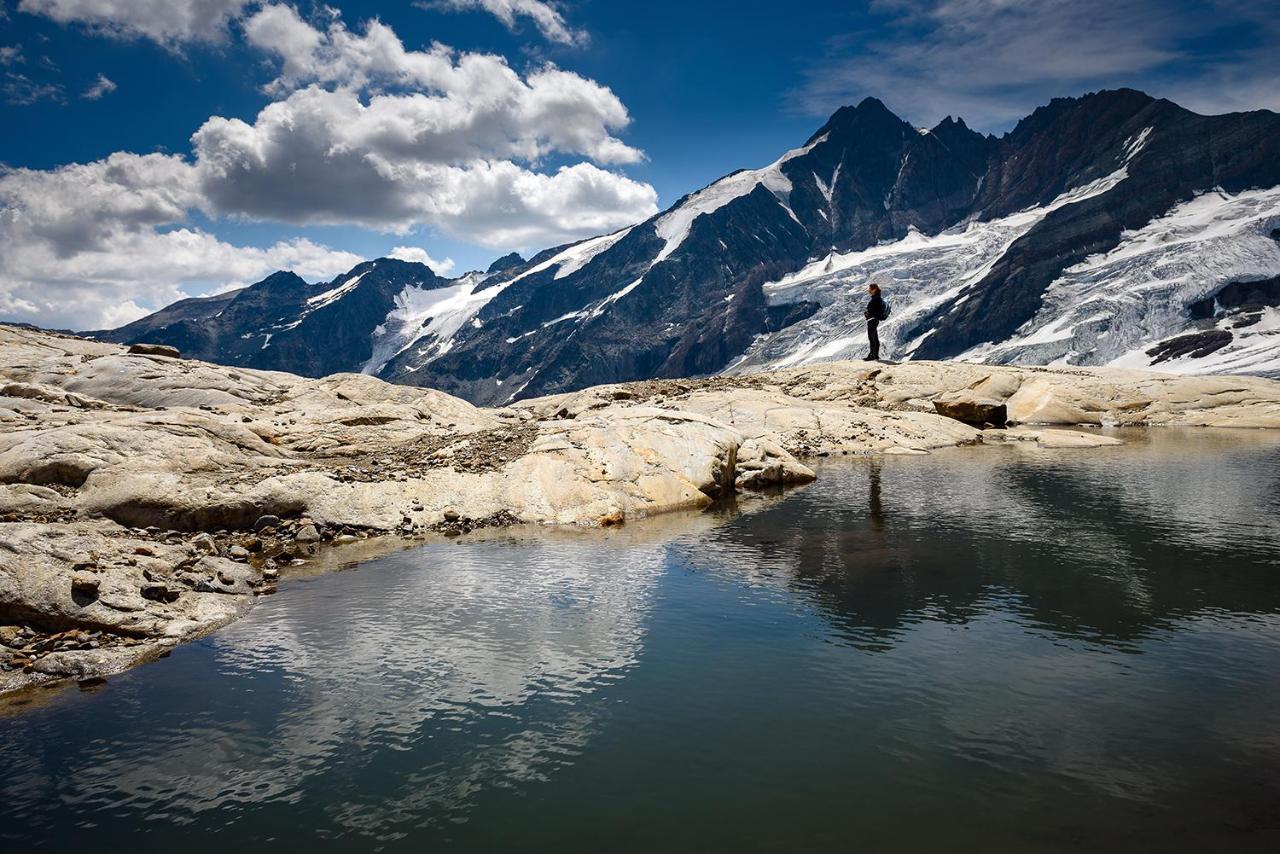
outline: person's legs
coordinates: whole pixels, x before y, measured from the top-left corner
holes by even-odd
[[[867,323],[869,346],[868,360],[878,361],[880,348],[878,334],[878,320],[874,319],[870,319]]]

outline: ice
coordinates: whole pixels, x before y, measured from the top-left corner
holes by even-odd
[[[911,228],[904,238],[853,252],[829,254],[763,288],[768,302],[775,306],[809,299],[823,306],[814,316],[776,333],[759,336],[729,371],[736,373],[855,356],[866,339],[862,311],[866,298],[865,285],[874,280],[882,285],[893,305],[893,317],[879,326],[883,352],[901,358],[914,352],[927,336],[918,334],[908,341],[905,336],[925,315],[963,296],[966,289],[980,281],[1010,246],[1052,211],[1110,191],[1128,177],[1124,166],[1106,176],[1065,192],[1050,203],[990,221],[972,221],[932,236]]]
[[[1271,326],[1271,309],[1256,325],[1235,329],[1226,318],[1218,325],[1231,331],[1234,339],[1227,347],[1201,358],[1183,357],[1153,365],[1146,351],[1161,341],[1189,332],[1213,327],[1215,322],[1192,323],[1185,307],[1212,294],[1230,282],[1264,279],[1280,275],[1280,245],[1268,235],[1280,222],[1280,187],[1232,194],[1214,190],[1179,205],[1139,229],[1125,232],[1115,250],[1090,257],[1068,269],[1046,291],[1040,311],[1007,342],[964,354],[964,358],[990,362],[1062,362],[1068,364],[1105,364],[1189,373],[1240,371],[1273,373],[1280,370],[1280,338]]]
[[[458,279],[448,286],[437,288],[424,288],[419,285],[409,285],[396,296],[395,306],[372,336],[372,355],[362,368],[363,373],[376,374],[394,357],[419,341],[431,337],[435,339],[434,357],[447,352],[453,335],[505,286],[477,289],[484,279],[484,275],[472,273]]]

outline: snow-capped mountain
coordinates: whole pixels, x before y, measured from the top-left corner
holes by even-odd
[[[524,259],[507,255],[487,271],[446,281],[419,264],[381,259],[319,286],[283,272],[233,294],[182,302],[104,337],[170,343],[205,359],[312,374],[357,369],[400,382],[437,387],[478,402],[495,403],[612,381],[748,370],[863,355],[865,284],[880,281],[894,311],[880,331],[890,358],[956,358],[1002,362],[1128,365],[1183,371],[1280,372],[1280,116],[1266,111],[1205,117],[1130,89],[1052,101],[1000,138],[982,135],[950,117],[932,129],[914,129],[873,98],[840,110],[804,144],[764,168],[734,172],[640,224]]]

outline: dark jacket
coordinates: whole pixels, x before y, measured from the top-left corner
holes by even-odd
[[[881,294],[877,293],[871,297],[864,312],[864,317],[869,320],[873,319],[879,321],[884,319],[885,313],[885,304]]]

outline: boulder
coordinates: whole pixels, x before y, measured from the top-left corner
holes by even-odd
[[[1007,408],[1004,402],[996,399],[979,397],[968,393],[953,393],[933,402],[938,414],[975,426],[990,425],[998,427],[1004,426],[1008,420]]]
[[[176,359],[181,358],[181,352],[176,348],[171,346],[159,344],[137,343],[129,346],[127,352],[131,354],[154,356],[158,356]]]
[[[735,485],[738,490],[757,490],[769,487],[806,483],[816,480],[816,474],[812,469],[802,464],[778,444],[761,438],[750,438],[743,442],[737,451]]]

